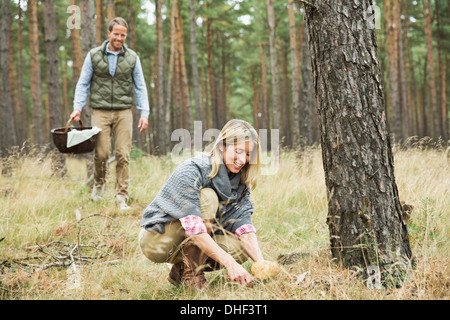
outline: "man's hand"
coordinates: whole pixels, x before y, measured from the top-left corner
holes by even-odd
[[[147,129],[148,127],[148,121],[147,117],[140,117],[139,124],[138,123],[138,128],[140,128],[140,133],[141,133]]]
[[[81,112],[77,110],[75,110],[75,112],[74,110],[70,116],[70,119],[75,122],[79,122],[80,120],[80,118]]]

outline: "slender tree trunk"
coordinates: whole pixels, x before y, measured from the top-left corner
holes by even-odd
[[[17,141],[15,128],[14,113],[11,96],[11,91],[9,79],[10,70],[9,57],[10,38],[11,28],[11,22],[10,1],[2,1],[1,24],[0,53],[0,65],[2,86],[1,88],[2,94],[0,103],[2,116],[0,122],[1,126],[0,130],[0,150],[1,156],[6,155],[11,147],[17,145]]]
[[[67,68],[67,62],[64,56],[59,60],[60,62],[61,77],[62,83],[62,90],[63,96],[62,94],[63,111],[63,119],[65,119],[64,117],[68,117],[71,113],[71,102],[69,105],[68,94],[68,84],[67,77],[68,79]]]
[[[209,101],[208,81],[207,76],[205,72],[204,59],[202,59],[203,63],[202,64],[201,73],[202,91],[203,111],[204,118],[205,128],[210,128],[212,124],[211,121],[211,110],[209,106]]]
[[[400,102],[401,107],[402,123],[402,137],[405,138],[411,136],[410,131],[410,119],[408,111],[407,91],[407,87],[405,65],[404,57],[403,38],[403,31],[401,17],[401,8],[399,0],[395,0],[396,3],[394,16],[397,27],[398,37],[397,35],[398,43],[398,57],[399,79]]]
[[[192,77],[194,89],[195,109],[195,120],[200,121],[202,120],[202,112],[200,99],[199,86],[198,66],[197,57],[196,31],[195,10],[195,0],[190,0],[190,35],[191,53],[192,73]]]
[[[431,115],[433,127],[433,138],[438,139],[441,135],[441,124],[439,121],[439,115],[437,107],[437,102],[436,89],[435,78],[434,63],[432,41],[431,13],[430,4],[430,0],[422,0],[424,19],[425,36],[427,51],[427,56],[429,71],[429,85],[431,104]]]
[[[70,31],[71,35],[72,53],[73,80],[74,86],[75,86],[78,81],[78,79],[80,75],[82,64],[82,55],[80,43],[80,34],[78,29],[73,27]],[[71,0],[71,5],[76,5],[76,1],[75,0]]]
[[[114,0],[108,0],[107,7],[107,14],[108,24],[115,16],[116,18],[116,13],[115,2]]]
[[[399,142],[403,139],[401,105],[400,99],[398,53],[398,41],[399,27],[394,14],[398,5],[398,0],[385,0],[385,10],[386,32],[387,50],[389,65],[389,90],[392,121],[391,131],[395,142]]]
[[[178,40],[177,49],[179,50],[180,66],[182,86],[183,113],[183,118],[186,122],[185,127],[192,135],[193,133],[193,129],[192,114],[188,79],[185,58],[184,39],[183,28],[182,17],[180,13],[180,8],[178,7],[177,17],[176,22],[178,22],[178,28],[177,26],[178,33],[177,42]],[[180,6],[180,4],[177,5]]]
[[[423,136],[432,136],[431,130],[428,119],[429,119],[429,104],[428,97],[427,93],[429,93],[429,90],[427,90],[427,77],[428,59],[424,59],[423,77],[422,86],[422,104],[420,112],[421,116],[421,120]]]
[[[411,54],[410,46],[408,37],[405,37],[406,55],[406,69],[409,70],[409,83],[408,90],[410,98],[409,109],[408,116],[410,117],[411,129],[415,127],[415,130],[410,130],[411,135],[418,135],[419,137],[423,137],[423,133],[419,128],[419,126],[418,97],[419,92],[416,88],[416,77],[415,70]]]
[[[24,69],[23,68],[23,38],[22,31],[23,33],[22,22],[22,16],[21,1],[19,0],[18,3],[18,101],[19,111],[17,115],[18,123],[18,143],[21,144],[27,139],[27,133],[26,129],[28,126],[26,109],[24,99],[24,94],[23,89],[24,85],[23,76]]]
[[[253,91],[253,102],[252,107],[253,113],[254,127],[257,131],[258,130],[260,129],[259,118],[259,113],[260,113],[258,100],[259,102],[259,96],[257,87],[257,83],[256,79],[255,72],[256,71],[252,70],[251,75]]]
[[[166,93],[165,108],[165,117],[164,121],[165,125],[165,138],[168,143],[170,140],[170,136],[171,108],[170,108],[172,100],[172,92],[174,68],[175,59],[176,53],[175,54],[176,48],[176,32],[175,17],[177,9],[177,1],[175,0],[172,3],[172,8],[170,24],[170,30],[171,34],[170,37],[171,41],[170,50],[169,66],[168,81]],[[169,151],[167,147],[166,152]],[[166,145],[169,147],[169,144]]]
[[[273,121],[272,129],[282,129],[281,124],[280,86],[279,83],[279,69],[278,62],[276,41],[275,20],[273,2],[273,0],[267,0],[267,9],[268,17],[269,33],[270,55],[271,65],[272,87],[272,99]]]
[[[225,125],[227,117],[227,100],[226,96],[227,88],[226,90],[227,85],[226,74],[226,65],[227,55],[225,47],[226,47],[226,37],[222,36],[222,48],[221,52],[222,56],[222,76],[221,97],[220,102],[221,100],[220,106],[221,104],[220,123],[220,127],[223,127]]]
[[[31,59],[30,63],[31,67],[30,78],[32,101],[33,105],[32,111],[33,129],[32,143],[42,146],[43,144],[43,132],[42,99],[41,76],[41,71],[39,57],[38,25],[37,8],[37,0],[31,0],[28,2],[29,20],[30,53]]]
[[[303,27],[303,34],[302,57],[301,72],[302,76],[301,89],[301,94],[302,98],[300,104],[301,120],[299,125],[300,127],[300,132],[302,139],[302,146],[310,146],[313,142],[313,119],[314,97],[313,75],[311,67],[311,56],[310,47],[308,43],[307,22],[304,20]]]
[[[58,59],[58,48],[56,28],[56,20],[54,4],[54,0],[44,0],[44,16],[45,34],[46,56],[46,67],[47,73],[48,89],[50,120],[50,127],[55,128],[63,126],[62,111],[59,80]],[[47,135],[51,135],[48,131]]]
[[[292,116],[290,115],[289,92],[288,86],[287,65],[287,52],[284,48],[283,42],[280,37],[277,37],[278,50],[279,54],[279,63],[281,75],[280,99],[281,105],[281,132],[284,137],[284,145],[288,147],[292,147],[292,134],[291,136],[292,128]]]
[[[266,57],[265,50],[262,44],[260,42],[259,46],[261,65],[261,91],[262,95],[261,118],[260,124],[261,128],[266,130],[270,130],[270,119],[268,95],[267,80],[267,70]],[[271,140],[268,135],[261,135],[260,140],[261,138],[261,144],[264,150],[270,150],[271,144]]]
[[[164,91],[165,86],[164,69],[164,40],[162,26],[163,28],[162,17],[162,12],[163,0],[156,0],[156,19],[157,47],[157,108],[156,106],[157,114],[157,121],[156,125],[157,131],[157,138],[160,154],[165,154],[167,150],[166,145],[166,138],[164,133],[165,125],[165,102]],[[176,4],[176,0],[172,1]]]
[[[441,129],[442,139],[447,142],[448,136],[448,122],[446,94],[446,78],[445,80],[446,74],[441,53],[441,40],[440,17],[438,0],[435,0],[435,6],[436,26],[437,30],[436,35],[437,40],[438,62],[438,73],[440,92],[439,104],[440,114]]]
[[[387,273],[391,271],[391,277],[401,282],[412,256],[407,229],[404,219],[394,175],[394,163],[386,121],[380,68],[378,59],[375,30],[367,24],[366,16],[373,4],[371,0],[362,0],[355,6],[353,2],[336,4],[330,0],[311,0],[311,5],[305,5],[306,14],[317,108],[320,120],[322,153],[328,199],[328,215],[327,222],[329,227],[332,256],[340,263],[347,267],[356,266],[366,271],[369,276],[374,271],[382,271],[382,280],[388,280]]]
[[[290,37],[291,68],[292,69],[291,86],[292,93],[293,113],[293,148],[300,146],[300,105],[300,84],[297,59],[297,54],[296,31],[294,9],[294,0],[289,0],[289,15]]]
[[[218,110],[217,95],[212,65],[212,58],[213,60],[211,45],[211,24],[212,22],[210,17],[208,17],[206,23],[206,33],[207,53],[208,67],[209,89],[211,101],[212,125],[215,129],[219,127]],[[209,2],[207,2],[207,7],[209,7]]]
[[[103,35],[105,31],[104,28],[103,22],[104,18],[103,11],[103,0],[95,0],[96,10],[95,10],[97,18],[96,21],[96,46],[100,46],[103,41]]]
[[[81,32],[83,37],[82,42],[82,57],[83,62],[86,56],[92,48],[96,47],[96,28],[95,13],[94,0],[80,0],[80,4],[82,5],[81,28]],[[91,126],[91,109],[89,105],[89,99],[83,109],[83,124],[87,126]]]
[[[58,48],[56,24],[56,18],[54,0],[44,0],[44,7],[45,44],[46,50],[46,73],[48,86],[47,93],[49,128],[45,135],[48,141],[52,144],[52,149],[56,150],[51,142],[50,131],[49,129],[54,128],[61,127],[65,124],[63,120],[62,113],[59,79],[58,60]],[[60,153],[51,154],[53,175],[64,176],[67,172],[66,163],[64,155]]]
[[[268,104],[268,99],[267,76],[267,71],[266,58],[265,51],[262,44],[260,42],[259,46],[261,65],[261,84],[262,100],[262,104],[261,111],[262,109],[261,122],[261,128],[266,129],[270,129],[270,120]]]

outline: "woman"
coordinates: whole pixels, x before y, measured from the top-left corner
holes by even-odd
[[[183,284],[200,289],[206,285],[205,271],[212,271],[222,266],[226,268],[230,280],[243,285],[252,283],[253,277],[240,265],[250,257],[255,262],[264,260],[256,237],[256,230],[252,224],[251,217],[253,206],[250,200],[250,190],[255,188],[260,165],[261,150],[259,138],[254,128],[247,122],[235,119],[228,122],[221,131],[209,153],[189,159],[179,165],[151,203],[143,212],[139,242],[144,255],[153,262],[173,264],[168,280],[173,284]]]

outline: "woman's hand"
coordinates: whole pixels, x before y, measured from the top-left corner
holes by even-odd
[[[228,267],[227,268],[228,274],[226,278],[241,285],[248,285],[252,283],[254,279],[253,278],[239,263],[235,262],[235,263]]]
[[[196,245],[208,256],[223,265],[227,269],[228,273],[227,278],[232,281],[242,285],[249,284],[253,281],[253,277],[229,254],[222,249],[212,238],[209,234],[205,233],[201,233],[191,237],[191,239],[195,245]]]

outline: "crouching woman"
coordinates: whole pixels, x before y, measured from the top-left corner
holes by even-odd
[[[204,273],[224,267],[227,271],[227,278],[242,285],[252,283],[253,277],[240,265],[250,258],[256,262],[264,259],[257,240],[256,230],[252,223],[253,206],[250,197],[251,188],[255,188],[260,165],[261,150],[259,138],[254,128],[245,121],[235,119],[230,121],[223,127],[210,152],[186,160],[177,167],[154,199],[143,212],[139,241],[143,254],[150,260],[157,263],[173,263],[168,279],[174,285],[184,284],[201,290],[207,285]]]

